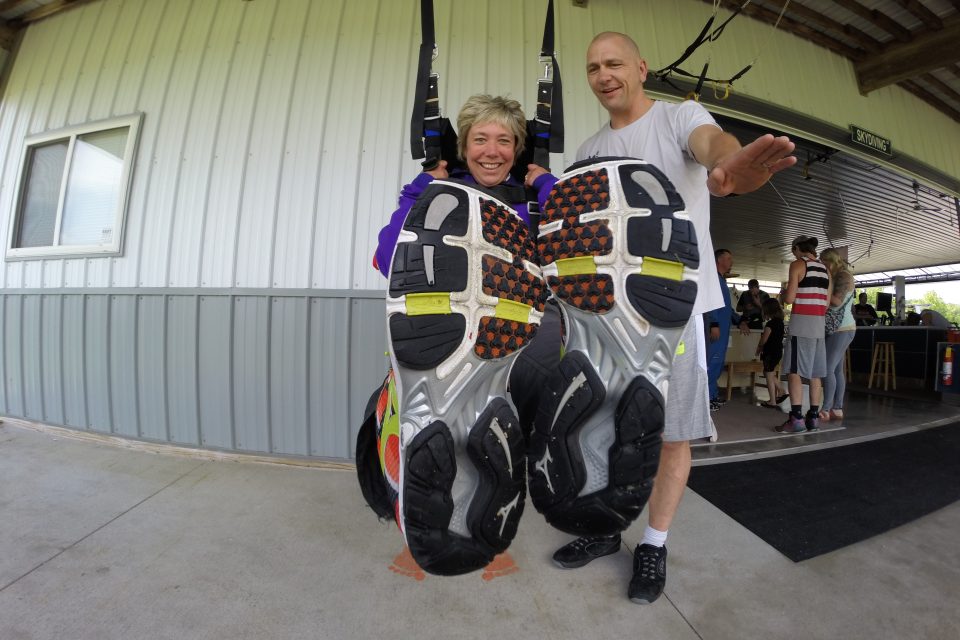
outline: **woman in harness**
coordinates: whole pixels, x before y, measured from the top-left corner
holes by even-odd
[[[500,198],[512,206],[526,223],[530,223],[525,186],[536,190],[538,204],[542,206],[557,179],[537,165],[528,165],[524,183],[520,183],[513,174],[514,164],[524,151],[526,136],[526,119],[519,102],[508,98],[478,94],[470,97],[460,110],[457,120],[458,135],[457,144],[459,158],[464,164],[442,160],[436,168],[424,171],[402,189],[399,196],[399,206],[393,213],[388,224],[380,231],[373,264],[385,276],[389,275],[390,262],[400,230],[410,209],[429,184],[436,179],[452,179],[492,189],[505,197]]]
[[[389,279],[386,305],[392,368],[379,391],[372,398],[358,438],[356,457],[361,487],[368,503],[379,516],[395,518],[416,561],[424,570],[443,575],[461,574],[484,566],[512,542],[525,500],[525,441],[536,409],[537,393],[561,358],[559,314],[551,312],[536,260],[536,229],[531,229],[526,190],[531,189],[542,208],[557,180],[541,166],[514,167],[526,144],[526,119],[518,101],[476,94],[463,105],[457,119],[459,163],[442,161],[402,188],[397,209],[381,232],[372,264]]]

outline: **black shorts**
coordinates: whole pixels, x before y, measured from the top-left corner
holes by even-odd
[[[770,373],[775,371],[782,358],[782,350],[778,351],[772,352],[763,352],[761,358],[762,356],[763,367],[764,373]]]

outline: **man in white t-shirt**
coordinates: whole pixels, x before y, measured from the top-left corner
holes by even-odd
[[[610,121],[578,148],[577,160],[609,156],[625,156],[643,159],[660,168],[677,189],[694,224],[701,256],[713,256],[710,228],[709,196],[752,192],[767,182],[773,173],[794,165],[793,144],[785,137],[765,135],[745,147],[719,127],[711,115],[697,102],[688,101],[677,104],[655,101],[645,95],[643,87],[649,70],[634,41],[622,33],[606,32],[595,36],[587,52],[587,79],[594,94],[610,115]],[[716,277],[701,277],[694,307],[673,365],[666,408],[664,433],[659,468],[648,505],[649,523],[634,555],[634,573],[627,595],[636,603],[651,603],[659,597],[666,581],[666,535],[683,494],[691,466],[690,440],[711,436],[702,314],[723,306],[723,297]],[[621,535],[580,537],[556,552],[553,560],[564,569],[582,566],[595,558],[618,551]]]

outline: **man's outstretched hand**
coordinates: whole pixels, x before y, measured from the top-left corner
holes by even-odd
[[[775,137],[771,134],[766,134],[747,145],[720,160],[708,174],[707,186],[711,194],[718,196],[725,196],[732,193],[741,194],[752,192],[759,188],[769,180],[773,174],[796,164],[797,158],[791,155],[796,145],[785,136]]]

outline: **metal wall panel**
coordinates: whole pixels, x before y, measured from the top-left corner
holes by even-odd
[[[269,348],[269,301],[266,297],[235,297],[234,308],[233,362],[232,371],[234,408],[233,423],[235,434],[235,447],[240,450],[265,452],[270,450],[269,386],[270,375],[268,354]]]
[[[111,33],[107,41],[107,48],[92,97],[90,112],[91,119],[97,120],[123,114],[114,111],[115,102],[120,84],[120,80],[137,28],[138,21],[146,3],[140,2],[112,2],[105,2],[104,15],[116,12]]]
[[[167,441],[169,437],[168,419],[166,400],[167,392],[166,357],[168,337],[166,328],[167,324],[166,309],[167,297],[162,295],[138,295],[137,330],[137,398],[139,433],[140,437],[153,440]]]
[[[198,344],[198,296],[167,296],[166,377],[168,426],[170,441],[179,443],[196,445],[200,444],[200,432],[198,420],[199,411],[197,394],[198,384],[197,358]]]
[[[314,236],[336,233],[337,213],[342,221],[351,217],[343,212],[335,212],[320,224],[320,211],[327,211],[326,194],[319,191],[317,177],[321,172],[334,170],[337,165],[337,156],[323,155],[324,128],[331,99],[331,78],[336,60],[338,36],[345,0],[310,3],[290,108],[289,129],[280,189],[276,229],[272,287],[286,286],[294,288],[323,287],[322,272],[312,273],[312,264],[325,258],[321,255],[315,255]],[[370,177],[371,190],[377,188],[377,178]],[[393,175],[382,179],[388,183],[392,182]]]
[[[19,296],[6,296],[3,311],[4,326],[3,331],[4,350],[3,357],[3,371],[6,406],[9,407],[8,412],[14,415],[24,415],[22,353],[23,346],[22,335],[22,312],[23,298]]]
[[[43,413],[42,354],[43,350],[42,337],[42,331],[41,300],[39,295],[24,296],[21,318],[27,318],[31,320],[22,325],[22,340],[21,349],[22,353],[23,387],[23,411],[25,415],[35,420],[42,420]]]
[[[42,354],[43,389],[44,405],[40,421],[52,424],[64,424],[63,393],[63,346],[62,339],[63,299],[60,295],[43,295],[41,308]]]
[[[203,55],[203,63],[199,71],[184,147],[170,246],[169,282],[174,286],[183,287],[210,286],[200,275],[201,253],[204,243],[205,223],[211,195],[211,171],[214,161],[218,136],[231,134],[221,132],[222,123],[220,115],[224,103],[227,80],[244,12],[241,3],[216,3],[216,11]]]
[[[86,396],[85,389],[86,383],[84,358],[85,350],[84,328],[85,312],[85,296],[80,294],[63,295],[62,333],[63,339],[63,382],[64,426],[86,429],[88,423],[86,413]]]
[[[137,349],[133,347],[137,342],[137,332],[138,301],[136,296],[111,295],[109,309],[109,329],[108,338],[109,344],[110,404],[112,420],[112,431],[117,434],[137,438],[139,431],[137,393]]]
[[[302,43],[308,3],[301,1],[279,3],[273,15],[266,52],[259,69],[260,80],[255,100],[255,108],[249,135],[250,150],[243,162],[245,179],[236,239],[235,286],[248,287],[272,287],[271,269],[274,251],[279,248],[274,244],[280,176],[285,167],[285,148],[292,90]]]
[[[346,377],[343,373],[348,370],[351,360],[358,358],[361,354],[350,354],[350,345],[344,332],[349,325],[350,316],[348,301],[342,300],[313,298],[311,302],[309,355],[310,405],[310,455],[348,458],[352,447],[348,437],[350,413],[346,402]]]
[[[349,404],[350,409],[347,433],[347,452],[342,457],[354,457],[355,451],[356,434],[361,423],[363,411],[372,391],[381,382],[389,367],[389,361],[385,354],[387,349],[383,301],[356,299],[351,301],[350,334],[350,350],[351,354],[349,370],[350,389]]]
[[[309,455],[309,429],[308,408],[309,386],[307,346],[310,339],[308,332],[308,317],[310,306],[307,298],[287,298],[273,297],[270,304],[270,411],[269,422],[272,426],[271,433],[270,452],[303,455]]]
[[[85,303],[84,336],[84,376],[87,383],[85,387],[87,406],[87,427],[99,431],[112,431],[112,421],[110,403],[111,390],[109,368],[109,350],[110,340],[109,311],[110,297],[105,295],[87,295]]]
[[[232,357],[231,353],[232,335],[232,299],[224,297],[201,296],[199,302],[199,373],[198,381],[200,405],[201,446],[229,449],[234,449],[232,423],[233,418],[232,399]]]

